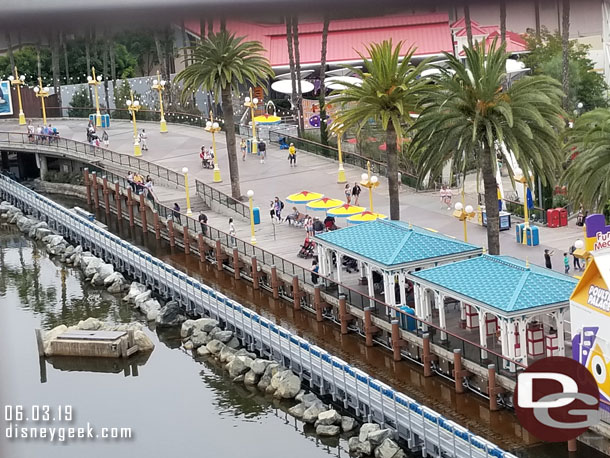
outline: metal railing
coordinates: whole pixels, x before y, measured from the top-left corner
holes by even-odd
[[[245,344],[257,349],[261,355],[274,359],[292,370],[323,394],[332,394],[334,401],[342,401],[359,416],[391,428],[414,450],[421,450],[434,455],[460,458],[515,457],[488,441],[376,379],[256,313],[118,237],[48,199],[1,175],[0,190],[2,197],[25,211],[43,216],[51,228],[111,263],[118,269],[137,279],[167,298],[171,298],[191,312],[216,318],[237,334]]]

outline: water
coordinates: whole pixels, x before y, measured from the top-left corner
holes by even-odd
[[[323,444],[275,405],[273,400],[234,383],[212,362],[197,363],[181,349],[175,336],[146,331],[157,346],[148,359],[130,360],[131,365],[118,361],[69,358],[54,358],[41,366],[34,336],[34,328],[49,329],[61,323],[71,325],[91,315],[109,323],[123,323],[138,319],[129,307],[104,291],[83,283],[80,271],[55,262],[38,246],[11,227],[3,226],[0,230],[0,324],[0,404],[12,406],[23,405],[25,418],[35,414],[33,406],[49,405],[51,415],[59,415],[59,406],[72,406],[74,417],[72,423],[23,421],[19,426],[78,427],[90,423],[98,434],[102,427],[132,427],[133,438],[124,440],[68,439],[63,443],[50,443],[44,440],[6,439],[6,412],[2,412],[0,455],[12,458],[106,456],[115,458],[139,456],[153,457],[182,455],[267,457],[280,451],[294,458],[340,456],[347,456],[334,439]]]

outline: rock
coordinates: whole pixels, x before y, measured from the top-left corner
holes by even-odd
[[[268,365],[257,386],[258,389],[266,392],[266,389],[271,386],[271,380],[274,375],[280,370],[279,364],[273,362]],[[275,391],[274,387],[272,391]]]
[[[375,450],[374,454],[375,458],[405,458],[406,456],[405,452],[399,447],[397,443],[387,437]]]
[[[216,332],[213,336],[213,338],[218,340],[225,344],[229,342],[233,336],[233,332],[231,331],[218,331],[220,332]]]
[[[191,336],[191,341],[193,344],[194,348],[197,348],[201,346],[205,346],[210,340],[207,334],[207,333],[206,333],[200,330],[195,331]]]
[[[118,281],[114,283],[107,287],[107,291],[110,293],[115,294],[122,292],[124,288],[124,283]]]
[[[99,274],[103,279],[104,280],[113,274],[114,274],[114,268],[112,264],[104,263],[103,263],[98,266],[97,270],[97,274]]]
[[[231,361],[236,355],[236,350],[232,348],[225,346],[221,349],[221,350],[219,354],[219,361],[223,363],[227,363]]]
[[[36,238],[36,234],[38,229],[44,229],[48,228],[48,226],[46,222],[42,221],[41,222],[37,222],[37,223],[32,225],[29,231],[28,236],[31,238]]]
[[[185,338],[190,337],[193,332],[194,328],[195,320],[189,319],[187,319],[182,323],[181,328],[181,338]]]
[[[234,336],[225,344],[229,347],[234,349],[238,349],[241,345],[239,339]]]
[[[245,375],[244,378],[244,384],[253,386],[257,384],[259,380],[261,375],[254,373],[251,368]]]
[[[197,356],[201,357],[205,356],[209,356],[211,354],[209,350],[205,347],[207,346],[200,346],[197,350],[196,352]]]
[[[91,317],[90,317],[85,320],[80,321],[77,326],[76,329],[81,330],[99,330],[103,328],[103,323],[99,320],[95,318]]]
[[[43,337],[45,355],[50,355],[50,342],[58,336],[62,334],[68,330],[67,326],[62,324],[46,332]]]
[[[215,355],[219,353],[225,345],[221,342],[215,339],[210,341],[206,344],[207,348],[211,353]]]
[[[171,327],[180,325],[187,319],[185,313],[178,303],[174,301],[169,301],[164,307],[160,309],[159,313],[156,319],[157,326],[162,327]]]
[[[161,308],[159,302],[155,299],[149,299],[144,302],[139,303],[138,307],[141,312],[146,315],[148,321],[155,321],[158,315]]]
[[[254,361],[257,357],[258,356],[254,353],[248,351],[244,348],[240,349],[238,349],[235,354],[237,356],[246,356]]]
[[[24,232],[25,233],[29,233],[30,230],[32,226],[36,223],[35,220],[31,220],[30,218],[23,216],[22,216],[17,219],[16,224],[20,231]]]
[[[355,436],[348,439],[348,450],[350,454],[354,454],[356,451],[359,444],[359,441],[357,436]]]
[[[251,368],[253,372],[257,375],[263,375],[268,365],[271,364],[271,361],[266,360],[258,358],[253,361]]]
[[[147,288],[145,285],[136,282],[132,282],[130,286],[127,295],[123,299],[123,301],[133,303],[136,297],[142,293],[146,292]],[[83,263],[83,255],[81,255],[81,267]]]
[[[265,390],[265,393],[271,395],[273,395],[276,390],[270,383]]]
[[[351,431],[355,429],[357,425],[357,421],[353,418],[348,416],[342,416],[341,421],[341,427],[342,431],[346,433]]]
[[[222,330],[220,327],[216,326],[211,330],[210,329],[209,334],[212,339],[213,339],[217,338],[215,337],[216,333],[222,331]]]
[[[89,262],[84,270],[84,274],[86,278],[90,278],[94,276],[97,272],[98,267],[102,265],[103,261],[101,259],[97,258],[92,258]],[[81,263],[82,265],[82,261],[81,259]]]
[[[183,345],[184,349],[188,350],[192,350],[194,348],[193,343],[189,340],[190,341],[186,341]]]
[[[303,397],[306,393],[304,389],[301,389],[297,395],[294,397],[295,401],[302,402],[303,398]]]
[[[339,426],[333,425],[323,425],[321,424],[316,427],[316,433],[320,436],[335,436],[339,434],[340,434],[341,430]]]
[[[245,356],[236,356],[231,362],[227,364],[226,369],[228,370],[230,377],[236,377],[240,375],[244,374],[249,371],[253,360]]]
[[[104,280],[100,274],[99,273],[95,273],[92,278],[91,281],[91,285],[96,286],[103,286],[104,282]]]
[[[302,418],[304,413],[306,409],[304,403],[300,403],[288,409],[288,413],[294,417],[300,419]]]
[[[41,240],[49,235],[53,234],[52,233],[52,231],[47,228],[40,228],[36,229],[35,237],[37,240]]]
[[[245,376],[243,374],[233,378],[233,382],[236,383],[243,383],[244,381]]]
[[[365,423],[360,427],[359,438],[360,442],[364,442],[364,441],[368,440],[368,435],[373,432],[378,431],[382,428],[378,424],[372,423]]]
[[[276,374],[273,378],[272,376],[271,385],[276,389],[274,396],[281,399],[293,399],[297,395],[301,388],[301,381],[299,377],[289,370]],[[274,378],[276,381],[274,384]]]
[[[328,410],[327,406],[321,402],[323,401],[318,400],[317,403],[313,404],[305,410],[302,418],[305,423],[314,424],[317,420],[320,413]]]
[[[321,402],[317,396],[313,393],[307,393],[302,396],[301,403],[302,401],[305,405],[307,409],[308,408],[314,404],[320,402]]]
[[[370,456],[373,452],[373,448],[370,442],[368,441],[358,441],[358,443],[356,446],[355,453],[353,453],[357,456]]]
[[[152,296],[152,291],[148,290],[146,290],[146,291],[142,293],[137,295],[134,299],[134,304],[135,302],[136,307],[138,307],[143,303],[149,300]]]
[[[209,334],[214,328],[218,326],[218,321],[214,319],[208,318],[201,318],[194,321],[193,330],[198,329]]]
[[[154,349],[154,345],[151,339],[141,330],[136,330],[134,333],[134,343],[138,346],[139,350],[144,352],[147,351],[151,351]]]
[[[119,272],[113,272],[112,274],[104,278],[104,286],[109,286],[114,283],[117,282],[125,283],[125,279],[123,275]],[[67,254],[67,249],[66,252]]]
[[[370,432],[367,440],[375,447],[379,446],[386,439],[392,437],[392,431],[388,429],[381,429],[377,431]]]
[[[333,409],[325,411],[318,413],[317,423],[320,425],[335,425],[341,423],[341,415]]]

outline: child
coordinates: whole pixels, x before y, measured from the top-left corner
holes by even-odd
[[[348,205],[351,204],[351,189],[349,184],[346,184],[344,190],[346,201]]]
[[[564,264],[565,274],[568,274],[570,270],[570,264],[568,255],[569,254],[564,252]]]
[[[242,138],[240,143],[240,147],[242,155],[242,160],[245,161],[246,159],[246,153],[247,147],[246,140],[243,138]]]

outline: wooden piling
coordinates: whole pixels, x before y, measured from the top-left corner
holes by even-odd
[[[577,440],[576,438],[567,441],[568,452],[572,453],[577,452]]]
[[[198,248],[200,260],[200,262],[204,262],[205,260],[205,246],[204,241],[203,234],[199,233],[198,236]]]
[[[156,240],[160,240],[161,238],[160,228],[160,224],[158,212],[155,209],[153,212],[153,221],[155,233],[155,236]]]
[[[258,270],[258,265],[256,256],[252,256],[251,259],[252,278],[253,284],[253,289],[256,290],[260,289],[260,274]]]
[[[91,181],[89,175],[89,169],[84,167],[83,172],[83,176],[86,189],[86,200],[88,205],[92,204],[91,203]]]
[[[170,247],[175,247],[175,234],[174,229],[173,220],[169,219],[167,221],[168,232]]]
[[[92,180],[93,192],[95,207],[97,209],[99,209],[99,200],[98,187],[97,174],[94,170],[94,172],[92,172]]]
[[[271,285],[273,293],[273,298],[278,300],[279,296],[279,285],[277,273],[277,269],[275,265],[271,265]]]
[[[454,368],[453,373],[455,385],[455,392],[460,394],[464,393],[464,388],[463,384],[462,379],[464,375],[464,371],[462,369],[462,358],[461,349],[454,349]]]
[[[220,239],[216,239],[215,244],[215,254],[217,265],[217,270],[222,272],[223,268],[223,260],[224,258],[222,250],[221,243]]]
[[[299,279],[297,275],[293,275],[292,280],[292,293],[294,306],[294,310],[301,310],[301,300],[302,294],[300,290]]]
[[[495,411],[499,410],[497,399],[497,395],[503,391],[500,387],[496,385],[496,369],[495,364],[488,364],[488,379],[489,401],[489,405],[490,411]]]
[[[430,335],[426,332],[423,336],[423,348],[422,346],[423,354],[423,368],[425,377],[429,377],[433,375],[432,368],[432,356],[430,348]]]
[[[339,297],[339,317],[341,332],[342,336],[348,334],[348,322],[354,318],[348,313],[347,309],[346,296],[342,294]],[[365,321],[366,319],[366,310],[365,312]],[[372,336],[371,338],[371,347],[372,345]],[[370,313],[369,316],[370,319]],[[366,323],[365,326],[366,329]]]
[[[188,225],[184,225],[186,226],[183,226],[183,237],[184,251],[186,255],[190,255],[190,235],[188,227]]]
[[[391,329],[393,356],[393,361],[400,361],[402,358],[401,352],[401,348],[405,345],[405,341],[402,339],[398,320],[392,320],[391,325]]]
[[[40,329],[36,329],[35,332],[37,344],[37,347],[39,356],[44,356],[44,346],[43,331]]]
[[[316,321],[318,322],[322,322],[323,320],[323,310],[321,298],[321,290],[319,285],[314,286],[314,307],[316,314]]]
[[[373,307],[366,307],[364,310],[364,317],[365,339],[365,344],[368,348],[373,346],[373,335],[378,331],[377,327],[373,325],[372,318],[372,313]]]
[[[106,176],[104,176],[102,182],[103,190],[102,190],[104,198],[105,212],[108,216],[110,213],[109,192],[110,192],[108,186],[108,181]]]
[[[239,280],[241,277],[240,273],[240,269],[239,252],[237,247],[233,247],[233,258],[234,278],[235,280]]]
[[[134,215],[133,208],[133,202],[132,189],[128,187],[127,194],[127,203],[129,218],[129,223],[130,227],[134,227],[135,225]]]
[[[145,201],[145,197],[142,193],[139,196],[139,205],[140,217],[142,225],[142,230],[144,234],[146,234],[148,229],[147,220],[146,206]]]
[[[119,183],[117,180],[114,184],[115,189],[114,192],[114,196],[117,212],[117,218],[120,222],[122,219],[122,196],[121,196]]]

